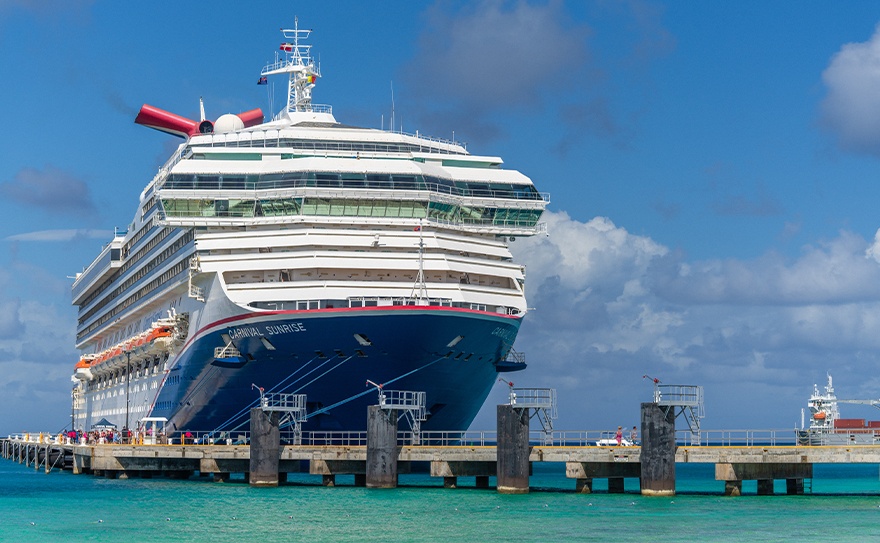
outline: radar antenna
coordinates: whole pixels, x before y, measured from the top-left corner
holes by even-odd
[[[275,117],[276,121],[283,115],[299,112],[314,112],[311,102],[311,91],[317,78],[321,77],[320,67],[316,65],[310,55],[311,46],[299,42],[308,38],[312,30],[299,30],[298,25],[298,18],[295,18],[295,29],[280,29],[286,41],[279,48],[284,54],[282,59],[277,52],[275,62],[267,65],[261,72],[261,76],[266,76],[285,73],[289,74],[287,106]],[[321,106],[322,112],[326,112],[327,106]]]

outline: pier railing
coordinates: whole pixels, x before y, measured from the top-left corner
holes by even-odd
[[[701,430],[698,434],[686,429],[676,431],[676,444],[683,447],[790,446],[859,445],[880,445],[880,429],[865,428],[826,433],[818,433],[795,429],[741,429]],[[422,431],[416,440],[412,431],[398,431],[398,445],[403,446],[496,446],[497,431]],[[129,443],[171,445],[249,445],[250,433],[246,431],[218,432],[201,432],[184,430],[167,437],[133,433]],[[546,432],[538,430],[529,432],[530,444],[538,446],[616,446],[616,431],[558,431]],[[302,433],[301,446],[336,446],[351,447],[366,446],[367,431],[319,431]],[[78,444],[57,433],[39,432],[8,434],[8,439],[31,443],[54,444]],[[295,432],[282,428],[280,435],[282,445],[293,445]],[[639,436],[632,444],[629,432],[624,432],[622,445],[639,445]],[[118,439],[111,443],[99,439],[85,442],[97,445],[125,442]]]

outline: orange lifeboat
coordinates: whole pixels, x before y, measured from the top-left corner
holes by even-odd
[[[826,414],[822,412],[821,412],[813,414],[813,419],[816,420],[823,420],[826,418]]]
[[[79,360],[75,366],[76,369],[83,368],[88,368],[90,364],[91,360],[84,358],[83,358]]]

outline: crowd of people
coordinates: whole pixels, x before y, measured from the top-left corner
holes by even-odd
[[[95,429],[86,433],[81,429],[75,431],[71,430],[62,435],[67,439],[69,443],[76,443],[92,445],[99,444],[108,444],[131,443],[133,433],[125,427],[120,432],[113,428],[108,428],[99,430]]]

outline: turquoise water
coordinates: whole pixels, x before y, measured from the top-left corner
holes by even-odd
[[[205,479],[178,481],[163,479],[110,480],[67,472],[42,473],[7,460],[0,460],[0,541],[259,541],[453,541],[470,540],[481,543],[492,541],[770,541],[828,538],[837,541],[863,541],[880,537],[880,483],[877,465],[814,466],[813,495],[756,497],[756,482],[744,482],[744,497],[730,498],[722,496],[723,483],[715,481],[713,465],[677,465],[677,495],[673,498],[642,498],[638,493],[638,481],[626,479],[626,494],[606,494],[604,481],[597,480],[592,495],[573,494],[574,481],[564,478],[564,464],[534,464],[530,495],[509,496],[472,488],[474,479],[460,478],[463,488],[442,490],[442,481],[424,474],[402,475],[398,490],[371,490],[353,487],[353,477],[337,477],[338,488],[322,488],[318,475],[290,474],[291,485],[255,490],[244,484],[215,484]],[[784,481],[777,481],[776,492],[784,493]]]

